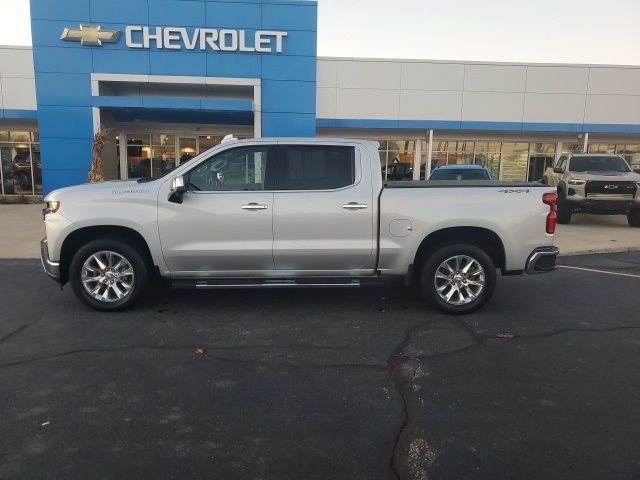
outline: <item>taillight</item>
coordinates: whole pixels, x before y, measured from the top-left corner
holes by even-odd
[[[558,197],[556,193],[545,193],[542,200],[544,204],[549,205],[550,211],[547,216],[546,223],[546,234],[553,234],[555,233],[557,217],[557,201]]]

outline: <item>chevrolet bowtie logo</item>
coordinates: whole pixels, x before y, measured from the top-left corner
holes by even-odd
[[[70,41],[79,41],[82,45],[89,46],[100,46],[104,43],[114,43],[118,41],[120,34],[120,30],[103,30],[100,25],[80,25],[78,29],[72,28],[65,28],[62,33],[61,40]]]

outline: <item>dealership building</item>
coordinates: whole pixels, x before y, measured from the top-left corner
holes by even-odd
[[[93,135],[101,128],[107,129],[102,155],[105,180],[163,176],[182,162],[218,144],[227,133],[240,137],[352,137],[379,140],[381,169],[385,178],[411,180],[424,178],[436,165],[469,163],[484,164],[496,179],[540,181],[546,168],[565,152],[621,153],[635,168],[640,168],[640,67],[317,57],[317,3],[310,1],[288,0],[31,0],[32,47],[0,46],[0,149],[2,164],[2,194],[38,194],[85,181],[91,166]]]

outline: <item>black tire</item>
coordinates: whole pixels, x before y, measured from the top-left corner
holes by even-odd
[[[557,224],[570,224],[572,217],[572,211],[566,201],[562,192],[558,192],[557,215]]]
[[[107,312],[124,310],[132,306],[139,298],[146,288],[149,282],[149,269],[143,257],[136,247],[117,239],[109,237],[102,237],[94,240],[79,248],[71,260],[69,268],[69,282],[76,297],[88,306],[95,310]],[[126,260],[133,269],[133,285],[123,298],[109,301],[101,301],[92,296],[83,285],[82,272],[84,263],[98,252],[113,252]],[[97,282],[89,285],[97,285]]]
[[[628,213],[627,217],[629,226],[632,227],[636,228],[640,228],[640,209],[636,210],[633,210]]]
[[[422,296],[433,306],[448,314],[466,314],[477,310],[490,300],[494,292],[496,283],[496,267],[487,253],[478,247],[467,244],[456,244],[440,247],[429,256],[423,264],[420,274],[420,288]],[[453,296],[449,302],[442,298],[436,288],[436,282],[443,282],[440,279],[436,280],[436,274],[440,266],[446,261],[457,256],[464,256],[475,260],[482,268],[484,276],[484,287],[478,293],[476,298],[464,304],[456,304]],[[480,277],[474,277],[476,281]],[[444,289],[445,294],[449,291]]]

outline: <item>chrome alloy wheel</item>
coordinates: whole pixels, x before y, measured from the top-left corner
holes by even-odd
[[[84,262],[81,272],[81,278],[84,289],[96,300],[110,303],[120,301],[129,295],[133,289],[135,281],[135,277],[134,270],[130,262],[124,256],[112,251],[100,251],[93,254]]]
[[[471,257],[464,255],[459,255],[449,258],[442,262],[435,271],[434,283],[436,291],[442,300],[451,305],[466,305],[478,298],[485,288],[485,274],[484,270],[478,261]]]

